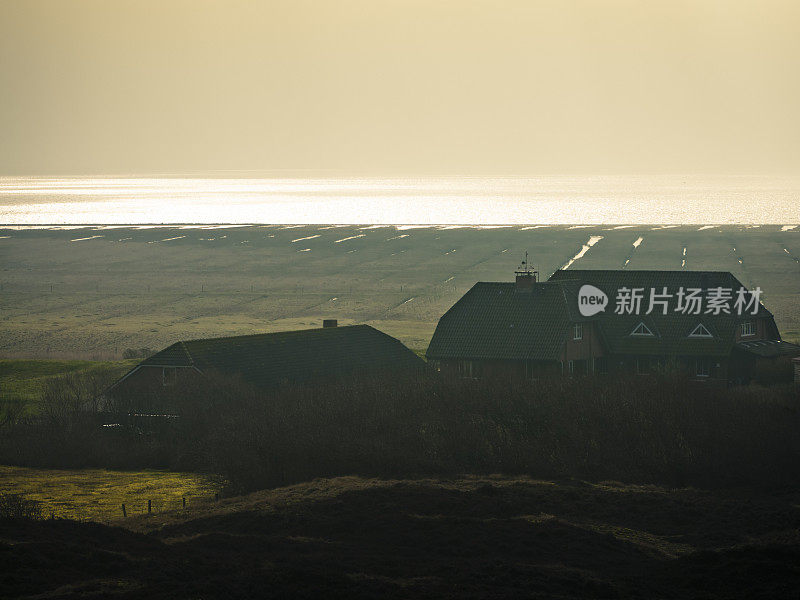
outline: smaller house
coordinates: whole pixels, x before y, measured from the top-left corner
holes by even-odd
[[[736,375],[734,380],[740,382],[754,381],[760,383],[769,383],[775,381],[791,382],[793,378],[793,361],[800,363],[800,358],[794,358],[800,356],[800,346],[781,340],[754,340],[752,341],[740,341],[735,345],[731,360],[731,369]]]
[[[169,396],[199,379],[216,374],[239,378],[246,384],[262,389],[273,389],[285,384],[301,385],[364,376],[394,375],[423,370],[425,363],[398,340],[368,325],[336,326],[336,320],[327,320],[323,328],[228,337],[190,340],[177,342],[141,362],[108,389],[106,395],[114,405],[124,398],[125,405],[136,412],[158,411],[158,400]]]

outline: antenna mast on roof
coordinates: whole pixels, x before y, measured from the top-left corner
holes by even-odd
[[[524,259],[517,270],[515,271],[516,279],[518,283],[522,280],[532,283],[533,282],[537,282],[539,273],[537,270],[533,270],[530,266],[528,257],[528,253],[526,250]]]

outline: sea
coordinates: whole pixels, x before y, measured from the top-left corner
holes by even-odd
[[[0,177],[0,226],[24,226],[204,224],[268,224],[463,225],[481,227],[504,225],[609,224],[766,224],[797,225],[800,221],[800,176],[709,176],[687,175],[631,176],[453,177],[425,178],[257,177],[202,177],[172,175],[153,177]]]

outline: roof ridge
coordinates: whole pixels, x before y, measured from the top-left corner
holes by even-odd
[[[601,269],[559,269],[554,272],[568,272],[572,273],[579,272],[593,272],[636,273],[678,273],[682,274],[691,273],[715,273],[732,274],[732,272],[728,270],[710,270],[688,269],[681,269],[679,270],[671,269]]]
[[[333,327],[319,327],[297,330],[292,330],[265,332],[233,336],[225,336],[209,338],[197,338],[182,340],[178,343],[184,344],[198,342],[225,340],[230,340],[261,337],[265,336],[287,334],[297,334],[315,331],[339,330],[360,327],[374,328],[367,324],[364,323],[360,324],[356,324]]]
[[[496,285],[515,286],[517,285],[515,281],[477,281],[475,285],[485,284],[483,285]],[[532,285],[563,285],[563,282],[557,281],[543,280],[545,281],[537,281],[532,283]]]
[[[181,346],[186,354],[187,358],[188,358],[190,365],[195,366],[195,362],[189,350],[184,341],[180,341]]]

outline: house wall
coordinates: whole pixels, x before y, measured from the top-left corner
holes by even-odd
[[[763,357],[746,352],[736,351],[733,356],[731,363],[731,380],[735,383],[745,384],[753,382],[768,385],[772,383],[788,383],[797,378],[800,363],[795,363],[793,370],[792,360],[790,356]]]
[[[113,409],[125,412],[150,413],[162,414],[164,411],[171,412],[170,400],[176,392],[184,387],[191,381],[196,381],[203,376],[195,369],[188,367],[169,367],[141,366],[121,381],[107,394],[111,399]]]
[[[727,381],[730,367],[730,361],[728,357],[722,356],[686,356],[670,357],[655,355],[614,355],[607,358],[609,368],[609,372],[634,375],[638,374],[643,375],[651,374],[663,369],[673,369],[684,373],[690,377],[700,380],[706,380]],[[708,375],[698,375],[698,371],[707,371]]]
[[[582,339],[578,340],[574,340],[574,327],[571,325],[566,333],[566,340],[562,356],[562,360],[566,361],[573,360],[587,360],[605,355],[604,353],[597,328],[595,323],[590,322],[582,323]]]
[[[593,356],[579,353],[573,355],[573,363],[571,372],[568,360],[562,363],[542,361],[457,360],[435,360],[436,368],[446,376],[482,379],[499,378],[503,379],[526,380],[561,374],[578,376],[589,374],[605,374],[648,375],[666,367],[685,372],[689,377],[706,381],[727,382],[731,373],[750,374],[753,364],[732,362],[728,357],[721,356],[701,357],[692,356],[672,357],[649,355],[611,355],[600,353]],[[707,368],[708,376],[698,375],[698,361],[706,361],[703,367]]]
[[[445,376],[486,379],[527,380],[555,374],[560,372],[560,365],[554,361],[493,360],[488,359],[460,360],[449,359],[436,361],[436,366]]]
[[[607,372],[606,355],[600,338],[598,326],[592,322],[583,322],[582,327],[582,339],[575,340],[574,324],[570,325],[565,335],[565,340],[561,356],[561,360],[564,366],[564,373],[585,374],[599,372]],[[572,371],[570,371],[570,363],[572,363]]]

